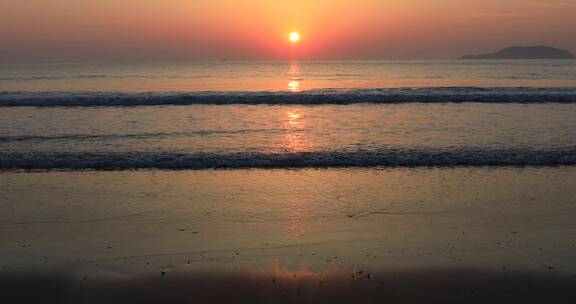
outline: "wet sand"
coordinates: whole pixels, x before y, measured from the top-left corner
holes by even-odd
[[[576,186],[576,167],[549,168],[361,169],[243,170],[84,172],[1,172],[0,209],[0,281],[5,297],[15,302],[74,303],[187,303],[204,302],[305,303],[309,302],[364,303],[389,301],[476,301],[501,300],[532,302],[567,299],[576,285]]]
[[[576,278],[570,275],[535,273],[511,273],[464,270],[429,270],[397,272],[365,272],[360,270],[352,273],[333,272],[320,274],[305,272],[272,272],[268,273],[234,272],[225,273],[211,272],[190,273],[182,272],[165,273],[161,276],[121,277],[72,278],[67,276],[49,275],[5,275],[0,278],[0,283],[5,289],[2,298],[12,303],[381,303],[386,302],[403,303],[573,303],[576,299],[574,293]]]

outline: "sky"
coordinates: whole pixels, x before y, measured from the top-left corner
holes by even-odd
[[[463,55],[491,52],[513,45],[549,45],[576,51],[576,0],[296,0],[0,0],[0,63],[70,62],[93,61],[169,61],[192,60],[283,60],[294,58],[310,60],[353,59],[431,59],[456,58]],[[303,39],[297,44],[291,44],[287,36],[293,31],[299,32]]]

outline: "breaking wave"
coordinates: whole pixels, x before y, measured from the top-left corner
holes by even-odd
[[[322,89],[299,92],[276,91],[244,92],[219,91],[205,92],[163,92],[141,93],[85,92],[4,92],[0,93],[0,107],[28,106],[37,107],[87,107],[104,106],[111,107],[134,106],[179,105],[210,104],[220,105],[231,104],[300,104],[304,105],[374,103],[379,104],[412,103],[464,103],[468,102],[489,103],[576,103],[576,88],[490,88],[468,87],[436,87],[434,88],[395,88],[373,89]]]
[[[543,149],[516,149],[500,150],[476,148],[432,149],[384,149],[373,151],[333,151],[274,153],[180,153],[164,152],[90,153],[0,153],[0,169],[9,170],[125,170],[136,169],[159,169],[172,170],[221,168],[222,169],[247,168],[313,168],[336,167],[450,167],[473,166],[561,166],[576,165],[576,146],[571,148]]]
[[[270,134],[276,133],[284,131],[284,129],[278,129],[271,128],[267,129],[250,129],[230,131],[222,130],[210,130],[192,131],[170,132],[143,133],[135,134],[73,134],[51,135],[31,135],[9,136],[0,136],[0,143],[10,143],[35,142],[58,141],[68,141],[72,140],[77,141],[94,141],[99,140],[103,141],[110,140],[134,140],[156,138],[154,139],[165,138],[190,137],[194,136],[205,137],[227,136],[251,134],[251,133]]]

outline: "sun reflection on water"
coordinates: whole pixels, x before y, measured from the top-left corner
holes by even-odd
[[[282,150],[289,152],[300,152],[309,151],[311,147],[311,144],[309,136],[304,130],[309,126],[303,109],[294,109],[284,112],[283,117],[285,134],[282,140]]]
[[[290,80],[288,84],[288,91],[293,92],[300,92],[301,90],[300,85],[301,77],[300,79],[301,71],[300,65],[298,61],[291,61],[289,67],[288,74],[290,78]]]
[[[292,92],[299,92],[300,90],[300,84],[298,80],[291,80],[288,84],[288,90]]]
[[[300,119],[302,118],[302,114],[297,111],[291,111],[287,112],[288,119],[288,123],[293,126],[296,126],[300,124],[301,123]]]

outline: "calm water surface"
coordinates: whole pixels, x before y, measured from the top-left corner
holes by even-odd
[[[383,88],[406,87],[452,87],[457,86],[480,87],[574,87],[576,80],[576,60],[566,60],[542,61],[536,60],[494,61],[479,61],[457,60],[455,61],[404,61],[286,62],[204,62],[153,64],[125,64],[121,65],[101,64],[3,65],[0,69],[0,91],[95,91],[99,92],[118,91],[298,91],[325,88]]]

